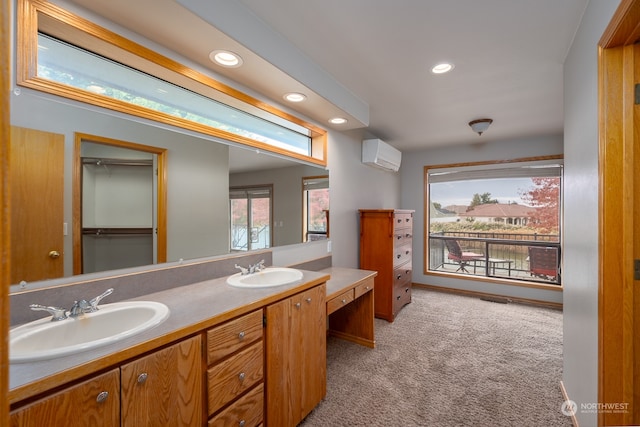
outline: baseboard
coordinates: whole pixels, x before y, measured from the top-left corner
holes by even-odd
[[[555,309],[559,310],[563,310],[563,303],[558,303],[538,300],[515,297],[507,297],[503,295],[466,290],[456,289],[426,284],[415,283],[411,284],[413,288],[422,288],[440,292],[444,292],[487,299],[495,299],[504,300],[505,298],[510,302]]]
[[[570,400],[567,392],[562,380],[560,382],[560,386],[563,397],[565,402]],[[572,416],[571,414],[571,420],[574,427],[579,427],[579,423],[574,413]]]

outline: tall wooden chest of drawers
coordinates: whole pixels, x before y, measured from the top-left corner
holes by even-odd
[[[360,216],[360,269],[379,271],[374,283],[375,316],[392,322],[403,306],[411,302],[412,268],[412,258],[413,210],[384,210],[362,209],[358,211]]]

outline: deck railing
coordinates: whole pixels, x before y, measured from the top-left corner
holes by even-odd
[[[429,270],[437,272],[453,272],[462,274],[513,279],[561,285],[560,245],[558,235],[526,234],[517,234],[497,232],[442,232],[429,234]],[[450,257],[445,240],[453,240],[457,242],[463,252],[473,253],[477,256],[467,254],[464,260],[459,260],[454,255]]]

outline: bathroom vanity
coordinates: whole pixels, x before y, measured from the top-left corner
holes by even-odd
[[[222,277],[147,295],[132,300],[156,301],[168,306],[171,314],[164,322],[149,330],[110,345],[54,359],[10,365],[10,382],[11,426],[64,426],[68,425],[117,426],[213,426],[240,425],[295,426],[319,403],[326,393],[326,283],[330,277],[326,272],[303,271],[303,279],[284,286],[250,289],[230,287]]]

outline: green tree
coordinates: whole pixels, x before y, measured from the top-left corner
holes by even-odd
[[[482,194],[476,193],[474,194],[471,202],[467,210],[467,211],[471,210],[476,206],[486,204],[497,204],[499,200],[495,199],[491,199],[491,194],[490,192],[486,192]]]

